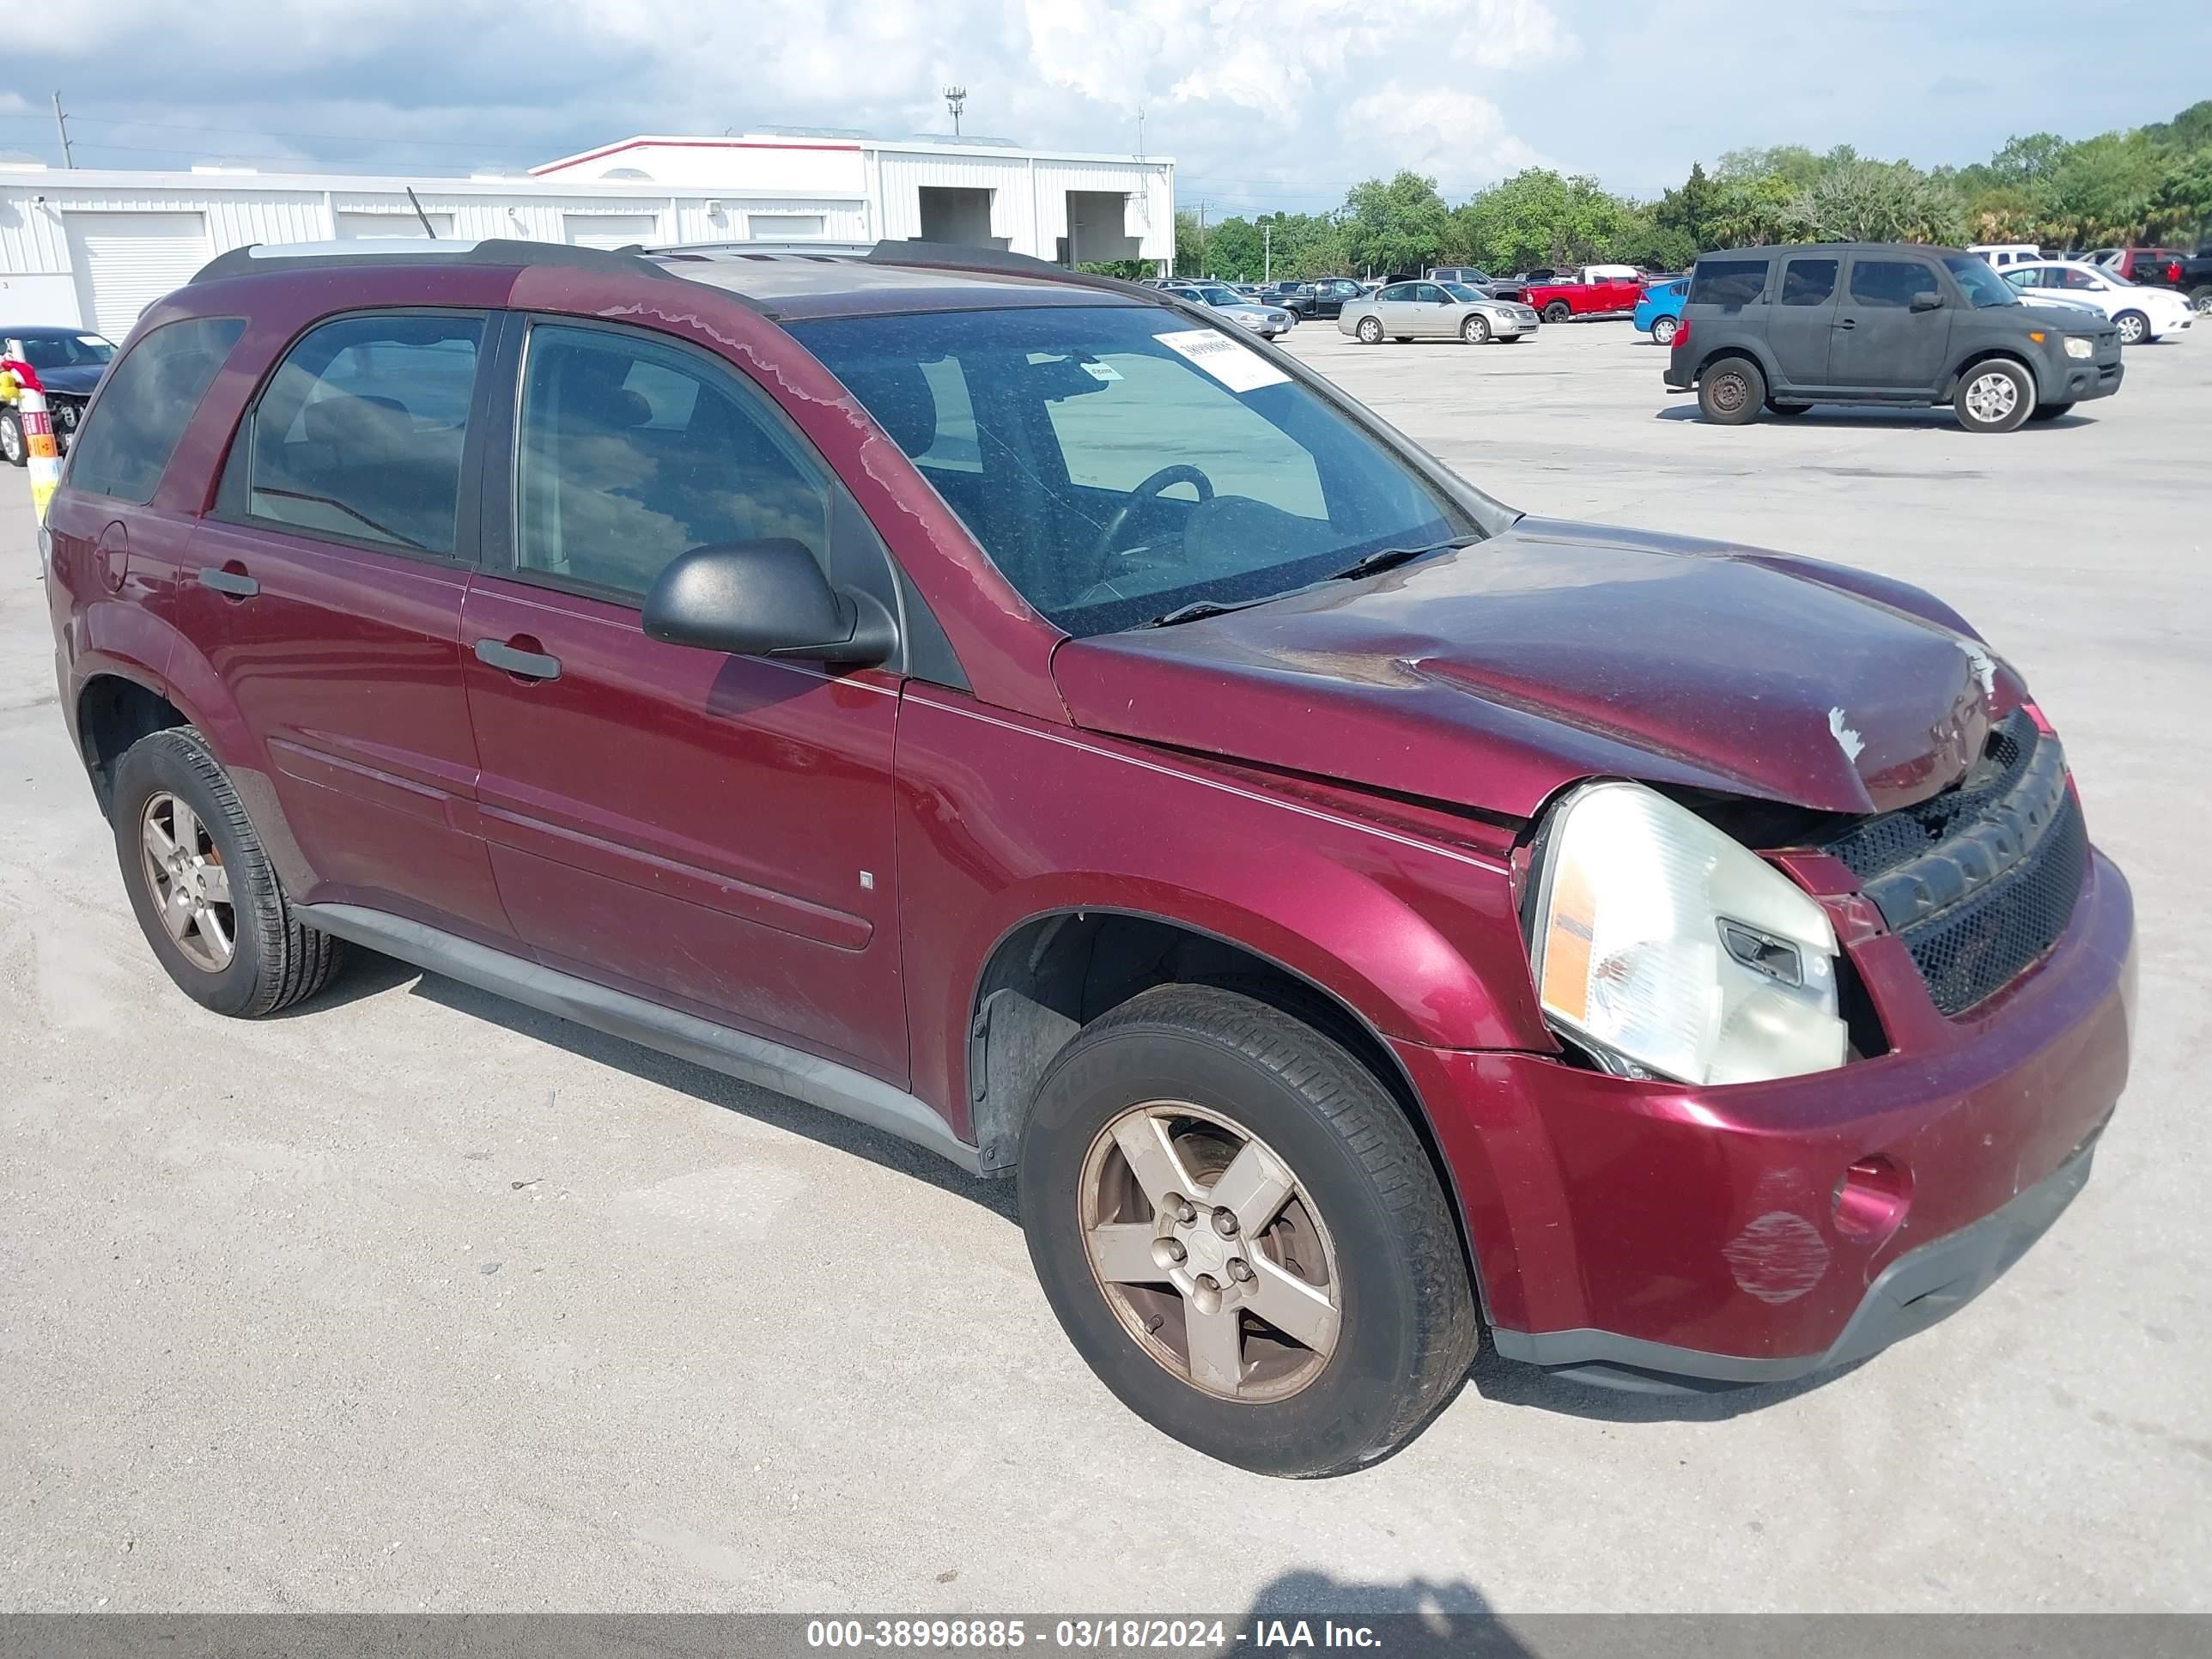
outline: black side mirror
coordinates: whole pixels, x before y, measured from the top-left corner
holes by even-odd
[[[1923,290],[1915,294],[1910,301],[1909,309],[1913,312],[1926,312],[1942,308],[1944,302],[1940,293],[1930,290]]]
[[[738,654],[802,659],[848,666],[872,666],[888,659],[896,644],[896,623],[880,604],[866,595],[842,595],[833,589],[811,550],[795,539],[773,538],[692,548],[667,564],[646,598],[642,615],[644,632],[655,640]]]

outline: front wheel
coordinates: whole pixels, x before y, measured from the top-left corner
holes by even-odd
[[[1464,1376],[1478,1343],[1475,1310],[1453,1219],[1420,1142],[1395,1098],[1344,1049],[1288,1013],[1224,988],[1170,984],[1145,992],[1091,1024],[1051,1065],[1024,1132],[1018,1180],[1024,1231],[1045,1292],[1075,1346],[1102,1381],[1141,1418],[1202,1453],[1257,1473],[1305,1478],[1348,1472],[1409,1440]]]
[[[1954,405],[1960,424],[1971,432],[1999,433],[2012,431],[2026,421],[2035,406],[2034,385],[2027,371],[2017,363],[1999,360],[1980,363],[1966,370],[1954,395]]]
[[[2149,327],[2147,316],[2138,312],[2126,310],[2113,319],[2123,346],[2142,343],[2149,335]]]
[[[2192,309],[2198,317],[2212,318],[2212,286],[2206,286],[2192,292],[2189,297]]]
[[[1698,395],[1701,411],[1707,421],[1723,425],[1746,424],[1759,414],[1765,396],[1765,381],[1757,364],[1745,357],[1729,356],[1708,365],[1699,376]]]
[[[1488,343],[1492,336],[1487,320],[1479,315],[1468,317],[1461,328],[1461,337],[1466,343],[1478,345]]]
[[[1653,321],[1650,330],[1651,337],[1655,343],[1663,347],[1670,347],[1679,328],[1678,319],[1673,317],[1661,317]]]
[[[1369,316],[1359,320],[1356,329],[1357,337],[1363,343],[1372,345],[1380,343],[1383,337],[1383,331],[1378,319]]]
[[[16,467],[26,466],[27,459],[27,445],[19,413],[13,408],[0,409],[0,460]]]

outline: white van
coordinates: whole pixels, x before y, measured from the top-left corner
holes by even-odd
[[[2039,246],[2022,244],[1972,245],[1966,251],[1981,256],[1991,265],[1999,270],[2024,262],[2041,260],[2045,257]]]

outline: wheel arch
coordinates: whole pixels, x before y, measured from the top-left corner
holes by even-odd
[[[965,1067],[970,1130],[984,1174],[1006,1177],[1016,1168],[1021,1134],[1038,1085],[1059,1053],[1090,1021],[1154,985],[1175,982],[1207,984],[1239,991],[1298,1019],[1344,1048],[1396,1103],[1419,1138],[1451,1211],[1462,1254],[1486,1319],[1490,1306],[1468,1227],[1466,1197],[1409,1072],[1380,1029],[1348,999],[1310,975],[1243,939],[1158,914],[1126,908],[1063,907],[1032,914],[1004,930],[983,959],[971,996]]]
[[[2042,378],[2033,363],[2021,352],[2007,345],[1991,345],[1977,349],[1961,360],[1947,378],[1940,395],[1947,402],[1955,396],[1960,385],[1974,368],[1994,361],[2003,361],[2018,368],[2029,377],[2032,403],[2040,401]]]
[[[1693,386],[1701,382],[1704,376],[1715,364],[1728,357],[1743,357],[1757,366],[1771,392],[1777,383],[1776,368],[1762,342],[1741,340],[1710,347],[1700,355],[1692,381]]]

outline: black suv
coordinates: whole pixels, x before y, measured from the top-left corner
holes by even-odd
[[[1828,244],[1735,250],[1702,255],[1696,264],[1663,379],[1671,391],[1697,390],[1705,418],[1722,424],[1744,424],[1765,410],[1781,416],[1800,415],[1817,402],[1918,407],[1949,401],[1969,431],[2001,432],[2063,414],[2079,401],[2112,395],[2123,380],[2119,334],[2101,313],[2026,306],[1982,258],[1962,251],[1909,245]]]
[[[1366,297],[1361,284],[1346,277],[1304,282],[1274,302],[1302,320],[1337,318],[1346,305]]]

